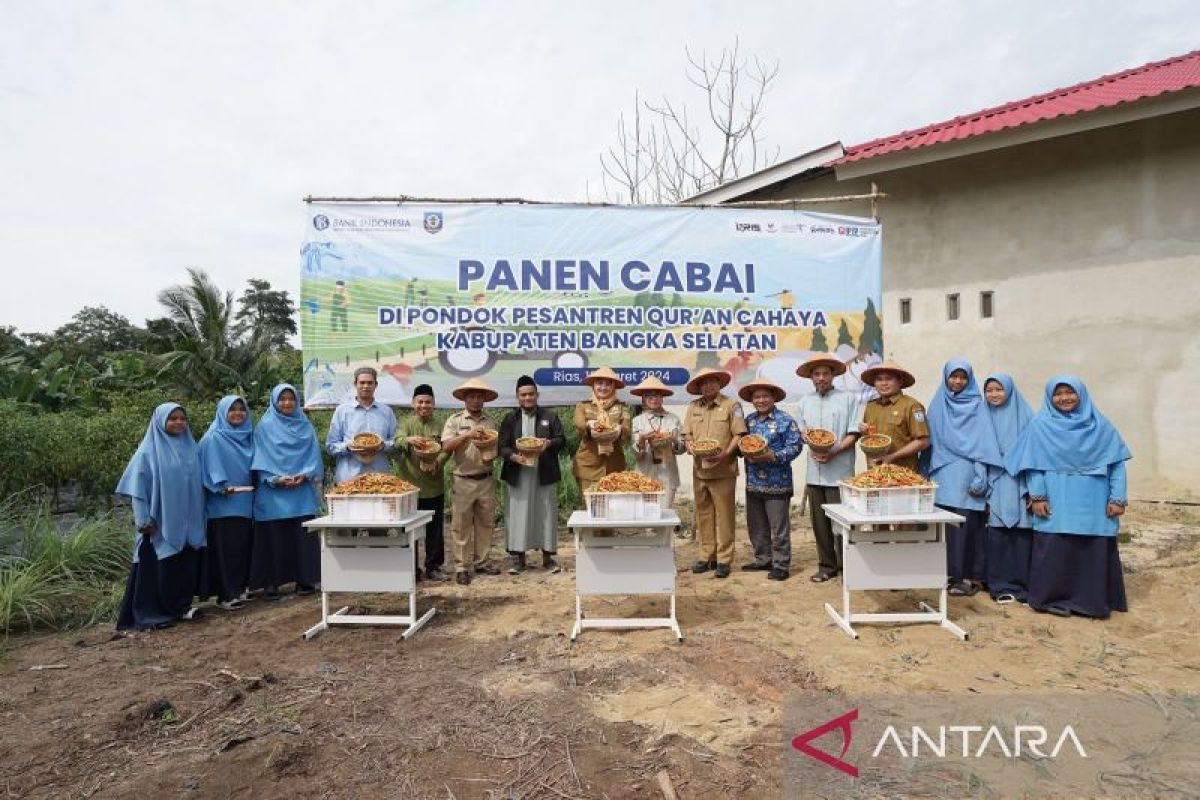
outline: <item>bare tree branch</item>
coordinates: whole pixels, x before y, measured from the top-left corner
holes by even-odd
[[[640,92],[635,93],[632,128],[627,124],[625,112],[618,115],[617,142],[601,155],[603,185],[606,198],[614,202],[647,203],[674,203],[777,161],[780,149],[763,147],[760,130],[764,120],[764,99],[779,71],[778,62],[770,66],[755,56],[752,61],[742,55],[738,39],[712,60],[703,51],[697,56],[685,47],[685,75],[690,84],[703,92],[706,113],[703,129],[692,121],[686,104],[666,97],[656,104],[642,100]]]

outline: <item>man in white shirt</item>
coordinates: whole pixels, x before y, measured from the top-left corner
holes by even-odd
[[[806,474],[806,493],[818,555],[818,570],[809,578],[814,582],[824,582],[841,573],[841,555],[833,534],[831,524],[823,509],[823,505],[840,503],[839,482],[853,476],[855,464],[855,447],[862,415],[862,407],[857,394],[833,387],[833,378],[846,372],[846,364],[832,354],[818,354],[802,364],[796,371],[797,376],[812,380],[815,392],[803,395],[798,404],[797,422],[805,436],[811,428],[832,431],[835,437],[834,446],[826,453],[816,453],[809,444]]]

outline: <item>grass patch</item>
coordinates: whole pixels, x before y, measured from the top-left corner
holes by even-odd
[[[122,595],[123,584],[131,559],[131,532],[129,522],[110,513],[82,519],[61,527],[52,517],[46,501],[29,492],[22,492],[0,500],[0,629],[6,634],[42,628],[63,629],[85,626],[113,618]]]

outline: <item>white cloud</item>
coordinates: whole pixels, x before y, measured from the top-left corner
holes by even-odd
[[[785,157],[839,138],[849,144],[1189,50],[1200,6],[1189,2],[1146,3],[924,2],[843,5],[752,2],[613,2],[601,4],[507,3],[263,2],[0,3],[0,211],[5,277],[22,291],[0,292],[0,323],[31,331],[55,328],[85,304],[103,304],[138,321],[157,312],[156,291],[183,278],[185,265],[203,266],[223,286],[239,290],[253,276],[295,291],[304,194],[394,194],[582,199],[600,195],[599,153],[611,142],[617,113],[629,107],[635,88],[648,96],[686,97],[683,47],[716,52],[739,35],[744,52],[780,62],[780,75],[768,101],[765,135]]]

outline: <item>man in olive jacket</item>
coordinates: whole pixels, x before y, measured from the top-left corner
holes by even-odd
[[[538,388],[530,376],[522,376],[517,383],[517,397],[519,408],[509,413],[500,424],[498,445],[502,464],[501,476],[507,487],[505,510],[506,548],[512,558],[509,574],[519,574],[526,569],[526,550],[541,549],[543,568],[556,573],[560,568],[555,560],[557,533],[557,485],[561,478],[558,456],[565,444],[565,435],[561,421],[555,413],[538,405]],[[522,455],[516,447],[519,438],[536,438],[542,441],[542,449],[539,455]]]

